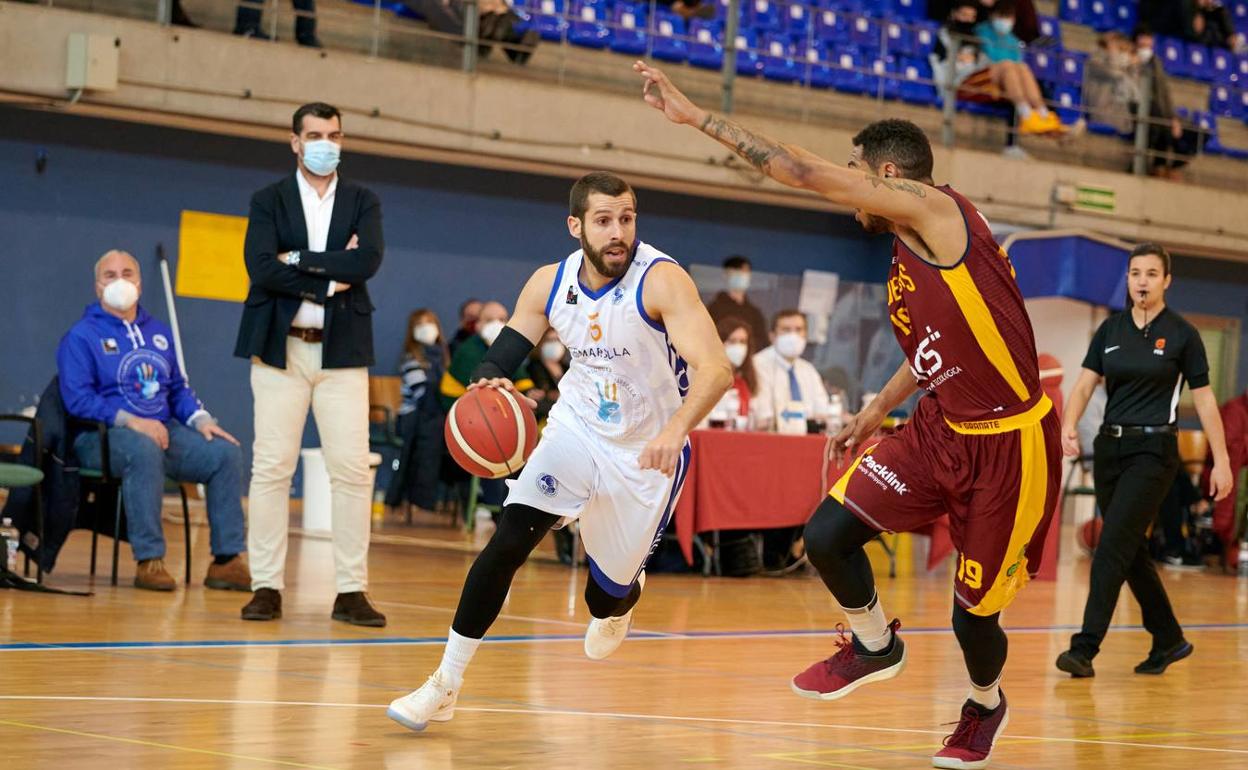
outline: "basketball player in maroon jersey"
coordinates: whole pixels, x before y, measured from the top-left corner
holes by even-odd
[[[838,652],[794,677],[791,688],[801,696],[834,701],[867,683],[889,679],[902,672],[906,657],[898,620],[886,620],[863,546],[882,531],[912,531],[949,513],[952,539],[958,551],[952,624],[970,674],[971,688],[957,728],[933,758],[934,767],[984,768],[1009,715],[1000,684],[1008,644],[998,616],[1038,567],[1060,480],[1060,420],[1040,388],[1033,331],[1008,258],[994,240],[986,221],[965,197],[932,181],[933,156],[927,138],[915,124],[895,119],[872,123],[855,136],[847,167],[833,164],[798,147],[775,141],[696,107],[661,71],[639,61],[633,68],[644,78],[644,100],[675,123],[689,125],[716,139],[779,183],[808,190],[856,210],[855,217],[868,232],[895,235],[888,293],[890,320],[907,360],[878,395],[836,438],[840,446],[862,450],[806,525],[805,540],[809,558],[847,616],[853,635],[841,635]],[[877,441],[871,439],[888,413],[920,388],[928,392],[903,430]]]

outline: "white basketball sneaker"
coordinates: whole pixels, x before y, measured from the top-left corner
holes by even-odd
[[[459,690],[449,686],[444,682],[440,670],[436,672],[416,691],[392,701],[387,711],[387,716],[394,721],[414,731],[423,731],[429,722],[446,722],[452,720]]]
[[[585,653],[590,659],[599,660],[607,658],[617,650],[626,637],[631,627],[634,606],[625,615],[603,619],[593,618],[587,628],[584,644]],[[643,570],[637,578],[639,588],[644,588],[645,574]]]

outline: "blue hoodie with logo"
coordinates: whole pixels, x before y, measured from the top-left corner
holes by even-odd
[[[82,318],[61,339],[57,355],[61,395],[68,413],[77,418],[104,422],[111,426],[124,423],[121,413],[165,422],[172,418],[189,425],[207,412],[187,382],[177,363],[172,333],[168,326],[150,315],[139,305],[133,324],[108,313],[97,303],[87,306]]]

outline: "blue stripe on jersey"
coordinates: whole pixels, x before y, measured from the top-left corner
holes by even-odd
[[[626,269],[625,272],[613,279],[598,290],[594,291],[585,286],[583,282],[581,282],[579,273],[578,271],[577,281],[582,293],[586,295],[589,299],[597,300],[601,298],[621,281],[626,276],[628,271]],[[583,261],[586,258],[582,257]]]
[[[553,303],[561,283],[565,267],[567,263],[567,258],[559,263],[556,275],[545,306],[545,315],[549,318]]]
[[[644,307],[643,299],[644,285],[645,279],[648,273],[653,266],[661,262],[670,262],[674,264],[679,264],[671,259],[661,258],[656,259],[647,266],[639,279],[636,294],[636,307],[642,319],[650,326],[658,332],[666,334],[666,330],[664,326],[649,316]]]
[[[682,490],[686,479],[691,457],[691,442],[687,439],[679,457],[674,475],[674,482],[668,500],[651,544],[650,548],[630,583],[625,585],[614,582],[602,572],[591,556],[587,556],[592,578],[609,595],[621,599],[627,596],[633,584],[658,545],[674,513],[674,509]]]

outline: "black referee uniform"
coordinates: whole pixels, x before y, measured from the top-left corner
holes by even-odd
[[[1071,651],[1090,660],[1098,653],[1125,580],[1141,608],[1144,626],[1153,637],[1150,658],[1186,643],[1148,549],[1147,532],[1180,468],[1176,431],[1177,408],[1183,383],[1194,389],[1210,384],[1206,354],[1198,331],[1174,311],[1165,308],[1143,328],[1137,327],[1129,309],[1109,317],[1096,331],[1082,366],[1104,377],[1108,396],[1103,423],[1094,444],[1094,482],[1097,502],[1105,521],[1093,560],[1089,591],[1081,631],[1072,637]]]

